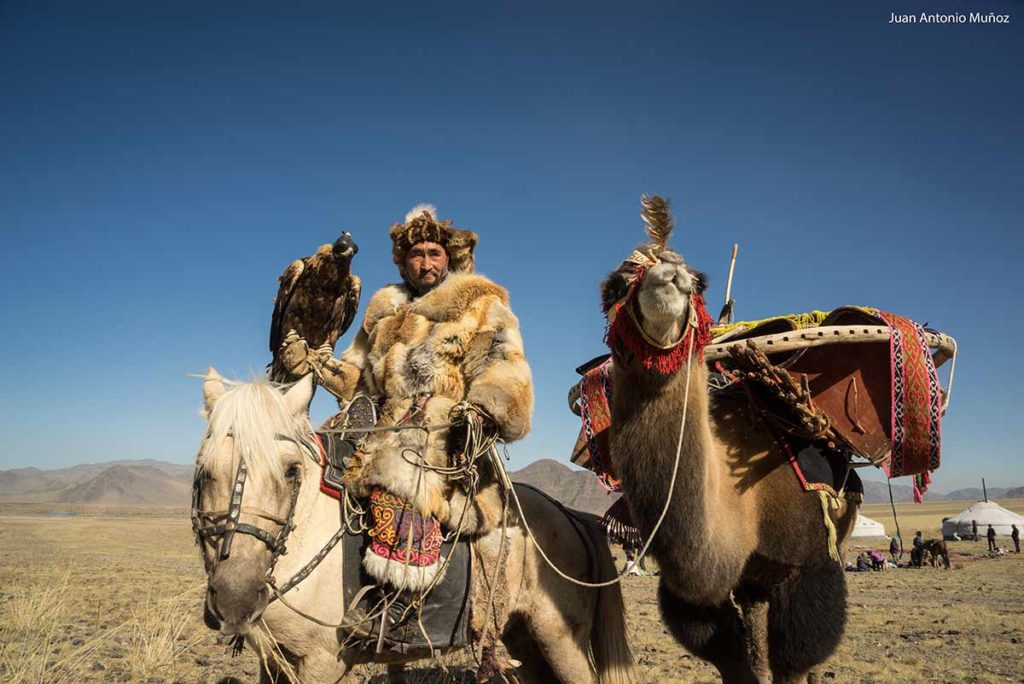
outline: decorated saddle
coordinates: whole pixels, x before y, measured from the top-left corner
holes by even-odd
[[[351,637],[375,648],[404,654],[411,650],[465,645],[468,641],[468,601],[470,573],[469,542],[463,539],[457,543],[444,540],[439,522],[434,518],[421,515],[402,499],[378,487],[362,505],[358,521],[343,516],[343,523],[349,531],[342,540],[346,623],[352,625]],[[346,496],[342,482],[347,461],[359,446],[365,433],[360,432],[376,423],[376,408],[368,398],[361,396],[353,400],[344,411],[330,419],[317,434],[321,447],[321,490],[344,504]]]
[[[919,496],[928,487],[929,473],[940,466],[941,417],[948,400],[939,382],[935,368],[956,355],[955,340],[906,318],[872,308],[848,306],[827,312],[819,311],[712,327],[712,341],[705,349],[705,359],[712,373],[712,390],[726,386],[744,376],[743,347],[761,356],[759,378],[767,367],[777,371],[791,394],[806,395],[807,412],[819,417],[824,443],[834,450],[857,455],[884,469],[889,477],[915,476],[915,489]],[[595,470],[604,486],[617,489],[608,449],[607,429],[610,425],[611,358],[602,356],[576,370],[584,377],[570,392],[570,405],[583,421],[572,459],[575,464]],[[800,476],[799,459],[794,458],[794,468]]]

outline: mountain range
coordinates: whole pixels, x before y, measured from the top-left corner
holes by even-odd
[[[84,464],[62,469],[44,470],[32,467],[0,471],[0,502],[99,504],[119,506],[188,506],[192,480],[192,465],[152,460],[119,460],[102,463]],[[513,480],[536,486],[571,508],[602,514],[618,496],[605,490],[591,472],[572,469],[558,461],[542,458],[511,474]],[[928,491],[925,500],[980,500],[983,496],[981,488],[962,488],[944,494]],[[889,486],[884,482],[865,480],[865,503],[889,502]],[[1024,488],[989,487],[989,498],[1007,498],[1024,497]],[[912,486],[893,483],[892,488],[893,500],[897,502],[913,501]]]

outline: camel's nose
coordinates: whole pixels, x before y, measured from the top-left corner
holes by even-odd
[[[692,291],[693,283],[693,278],[685,268],[680,268],[674,276],[673,281],[676,286],[683,292],[688,294]]]

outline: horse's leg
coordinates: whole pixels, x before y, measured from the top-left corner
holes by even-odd
[[[350,663],[336,657],[333,653],[325,651],[319,651],[312,655],[308,655],[301,660],[298,670],[299,682],[329,682],[333,684],[342,680],[347,672]]]
[[[783,582],[772,588],[768,619],[769,653],[773,674],[778,682],[804,681],[813,668],[826,660],[836,650],[844,632],[846,616],[846,586],[842,569],[835,562],[818,566],[801,568]]]
[[[662,580],[659,584],[658,594],[659,606],[663,620],[676,640],[685,648],[698,657],[709,662],[717,668],[725,684],[734,684],[758,681],[755,673],[750,669],[743,626],[734,606],[727,604],[719,606],[702,606],[690,603],[673,594]]]
[[[528,628],[524,620],[517,617],[509,620],[502,636],[502,641],[511,656],[521,663],[517,670],[520,680],[525,684],[543,683],[556,681],[556,675],[547,662],[541,651],[528,632]]]
[[[261,658],[259,669],[259,684],[288,684],[288,679],[277,667],[270,663],[264,663]]]
[[[534,609],[527,619],[529,635],[555,676],[554,680],[565,684],[593,684],[595,678],[588,654],[590,625],[589,620],[581,621],[570,620],[557,606],[549,605],[544,601],[536,604]]]

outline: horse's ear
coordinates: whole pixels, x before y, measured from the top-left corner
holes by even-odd
[[[284,402],[289,411],[293,416],[308,412],[315,390],[312,372],[299,380],[290,388],[284,393]]]
[[[203,387],[204,401],[204,412],[208,416],[215,402],[225,393],[225,386],[222,378],[213,367],[209,367],[204,379]]]

